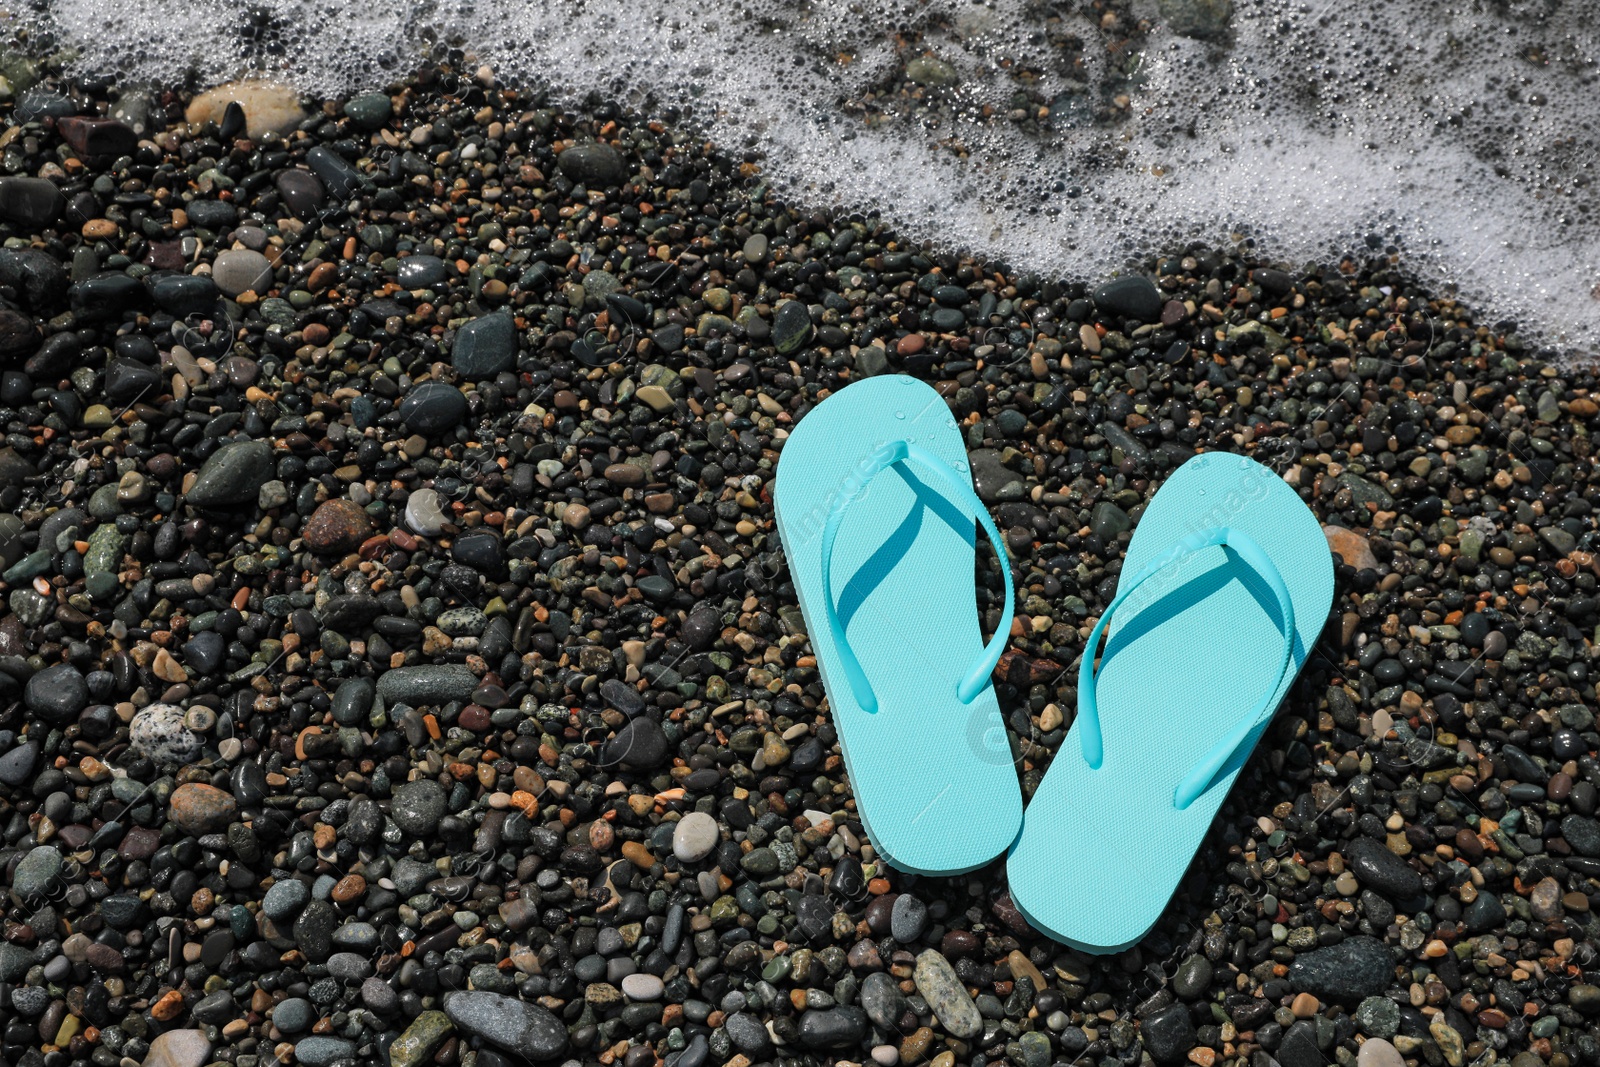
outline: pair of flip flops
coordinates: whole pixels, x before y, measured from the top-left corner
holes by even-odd
[[[1137,942],[1159,918],[1225,796],[1309,654],[1333,599],[1333,568],[1321,527],[1297,494],[1270,470],[1246,458],[1217,452],[1196,456],[1168,478],[1141,518],[1127,551],[1113,602],[1094,627],[1079,671],[1077,717],[1024,814],[1013,754],[990,677],[1011,635],[1015,593],[1003,539],[973,485],[960,428],[939,393],[913,377],[885,376],[857,382],[827,398],[801,420],[782,449],[774,500],[780,534],[829,701],[862,822],[878,854],[894,867],[919,874],[953,874],[977,868],[1005,852],[1011,899],[1033,925],[1065,943],[1093,952],[1114,952]],[[976,525],[983,527],[995,555],[986,591],[999,615],[987,642],[974,609]]]

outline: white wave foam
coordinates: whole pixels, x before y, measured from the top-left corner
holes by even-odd
[[[247,69],[265,69],[329,96],[382,83],[455,47],[510,80],[541,82],[571,100],[596,91],[640,107],[683,107],[729,147],[763,149],[770,174],[814,201],[881,210],[911,235],[999,257],[1021,268],[1092,280],[1195,238],[1221,244],[1247,233],[1268,256],[1303,262],[1394,247],[1408,269],[1568,351],[1593,352],[1600,341],[1600,218],[1592,207],[1598,139],[1591,106],[1600,49],[1594,6],[1581,0],[1393,0],[1380,6],[1323,1],[1237,0],[1226,41],[1202,42],[1173,34],[1156,9],[1135,5],[1149,33],[1053,0],[772,0],[768,3],[569,0],[339,3],[328,0],[259,0],[238,8],[186,0],[48,0],[40,21],[80,55],[80,69],[158,83],[223,81]],[[950,64],[960,81],[915,107],[885,91],[907,62],[925,54]],[[1054,105],[1047,135],[1031,135],[1006,116],[1027,94]],[[868,124],[856,105],[866,99],[890,116]]]

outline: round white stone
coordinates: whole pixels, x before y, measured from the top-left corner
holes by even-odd
[[[621,990],[630,999],[637,1002],[651,1002],[657,1000],[663,995],[664,985],[661,979],[654,975],[643,973],[635,973],[621,979]]]
[[[1368,1038],[1360,1047],[1357,1058],[1357,1067],[1404,1067],[1405,1061],[1393,1044],[1383,1038]]]
[[[694,863],[704,859],[716,848],[720,835],[717,823],[710,815],[696,811],[684,815],[678,823],[673,835],[673,852],[679,860],[686,863]]]

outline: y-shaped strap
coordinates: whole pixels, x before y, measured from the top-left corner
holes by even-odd
[[[1183,538],[1131,579],[1121,581],[1118,593],[1092,631],[1079,667],[1077,728],[1084,758],[1091,768],[1099,769],[1105,756],[1096,692],[1097,674],[1094,654],[1110,620],[1121,604],[1147,581],[1206,548],[1221,545],[1232,549],[1265,580],[1278,600],[1284,640],[1272,686],[1238,725],[1200,760],[1174,791],[1173,804],[1179,810],[1186,808],[1210,787],[1217,775],[1275,707],[1279,686],[1291,667],[1296,632],[1292,600],[1281,573],[1258,543],[1243,532],[1227,528],[1208,528]]]
[[[881,472],[908,459],[932,474],[943,495],[961,505],[981,523],[1001,561],[1006,590],[1002,620],[990,641],[956,687],[961,703],[971,703],[984,688],[1008,641],[1013,615],[1014,590],[1009,559],[999,533],[986,508],[973,490],[968,477],[957,473],[935,454],[911,442],[901,440],[888,443],[875,450],[836,494],[824,528],[821,550],[824,611],[829,631],[857,704],[869,713],[877,711],[877,699],[849,643],[835,605],[832,584],[832,558],[835,539],[848,504],[852,503]]]

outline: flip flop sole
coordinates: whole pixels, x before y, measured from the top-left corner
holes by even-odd
[[[1299,672],[1325,623],[1333,594],[1333,571],[1325,537],[1311,511],[1275,473],[1247,458],[1212,452],[1189,461],[1163,484],[1136,528],[1121,573],[1124,579],[1138,573],[1188,535],[1214,526],[1238,530],[1255,540],[1281,573],[1293,606],[1296,631],[1290,667],[1279,679],[1284,640],[1277,598],[1254,568],[1221,546],[1207,548],[1149,579],[1118,611],[1103,652],[1097,687],[1105,760],[1097,769],[1086,763],[1076,720],[1027,809],[1024,829],[1007,859],[1012,900],[1036,928],[1090,953],[1118,951],[1139,941],[1161,915],[1253,747],[1271,720],[1270,713],[1204,793],[1184,810],[1174,806],[1174,791],[1193,767],[1240,723],[1263,694],[1275,687],[1274,710]]]
[[[954,692],[963,670],[985,649],[972,587],[977,545],[976,525],[964,506],[945,499],[912,472],[885,471],[851,502],[834,544],[835,599],[849,642],[878,699],[878,710],[869,713],[856,702],[825,621],[821,554],[827,518],[842,487],[863,476],[876,449],[894,440],[909,440],[932,453],[963,478],[970,478],[962,435],[943,398],[928,385],[904,375],[862,379],[832,395],[802,418],[783,446],[773,495],[780,535],[828,698],[860,816],[876,851],[893,866],[917,874],[953,874],[977,868],[1006,851],[1021,824],[1021,798],[1013,757],[993,688],[988,685],[967,705]]]

